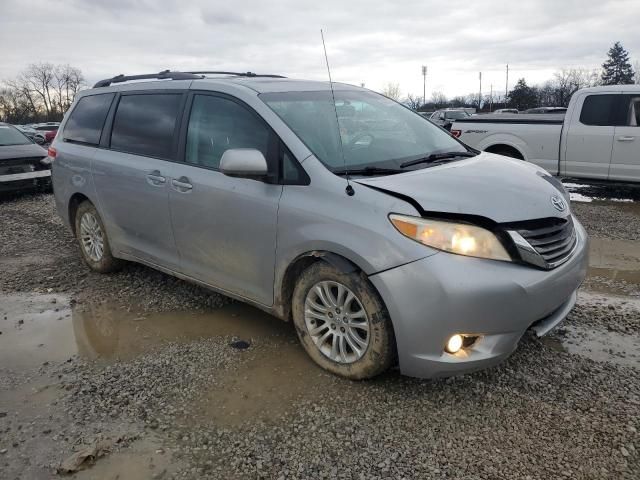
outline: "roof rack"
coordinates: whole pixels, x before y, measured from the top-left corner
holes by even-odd
[[[251,77],[274,78],[287,78],[281,75],[269,74],[257,74],[253,72],[240,72],[218,71],[190,71],[185,73],[200,75],[208,75],[206,74],[212,75],[216,74],[217,75],[228,75],[246,77]]]
[[[284,76],[268,74],[258,74],[251,72],[247,72],[209,71],[173,72],[169,70],[165,70],[155,74],[147,74],[126,76],[122,74],[116,76],[109,79],[105,79],[98,82],[94,85],[94,88],[106,87],[116,83],[120,83],[128,81],[139,80],[156,79],[163,80],[167,79],[174,80],[185,80],[202,79],[204,75],[228,75],[246,77],[285,78]]]
[[[155,74],[149,74],[126,76],[122,74],[116,76],[109,79],[101,80],[94,85],[94,88],[106,87],[112,84],[135,80],[156,79],[186,80],[193,79],[200,79],[204,77],[187,72],[171,72],[169,69]]]

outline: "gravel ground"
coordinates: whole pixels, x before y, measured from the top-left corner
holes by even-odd
[[[638,208],[638,203],[629,204],[625,203],[615,204],[614,205],[597,203],[593,204],[589,203],[572,202],[571,207],[572,211],[578,218],[590,235],[600,237],[635,241],[640,240],[640,208]]]
[[[124,478],[334,478],[357,479],[393,478],[518,479],[568,478],[585,479],[636,479],[640,477],[640,370],[559,351],[529,334],[512,357],[497,368],[449,379],[424,381],[401,377],[395,370],[369,382],[348,382],[310,367],[295,373],[270,366],[274,358],[293,365],[302,357],[293,335],[257,337],[245,351],[229,347],[229,337],[212,337],[186,343],[168,343],[128,361],[90,362],[75,356],[61,364],[44,364],[24,377],[22,385],[0,386],[0,478],[49,478],[63,459],[81,446],[105,438],[111,446],[106,456],[76,478],[114,478],[128,451],[140,451]],[[80,307],[100,298],[152,311],[212,309],[229,301],[225,298],[143,267],[130,265],[123,272],[106,276],[89,273],[80,260],[72,237],[55,216],[52,197],[43,194],[0,204],[0,266],[0,292],[52,292],[68,294]],[[587,326],[630,336],[640,337],[640,308],[635,301],[585,295],[566,322],[571,326]],[[639,220],[634,212],[603,205],[575,205],[573,209],[591,234],[633,240],[640,234],[628,225]],[[225,398],[230,405],[251,403],[255,407],[239,419],[216,420],[203,405]]]
[[[122,271],[109,275],[103,275],[92,272],[82,262],[75,239],[57,215],[53,196],[46,194],[23,197],[0,203],[0,259],[9,274],[0,276],[0,291],[17,292],[54,292],[71,294],[74,300],[81,305],[86,302],[114,299],[124,304],[132,304],[151,311],[216,308],[231,301],[226,297],[141,265],[128,263]]]

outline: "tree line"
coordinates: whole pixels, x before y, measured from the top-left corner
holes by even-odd
[[[412,109],[422,111],[430,111],[442,108],[474,108],[479,111],[488,111],[500,108],[515,108],[519,110],[524,110],[530,108],[550,106],[566,107],[574,93],[580,89],[593,86],[605,85],[640,84],[640,62],[636,62],[635,68],[631,66],[629,54],[619,41],[609,49],[606,61],[602,65],[602,70],[596,69],[592,70],[579,68],[569,69],[563,69],[555,73],[552,78],[540,85],[528,85],[525,78],[519,79],[513,89],[509,91],[506,98],[503,94],[484,94],[481,99],[479,93],[472,93],[468,95],[449,98],[441,92],[433,92],[430,99],[424,102],[421,95],[408,94],[403,102]],[[397,100],[401,99],[399,84],[388,83],[383,89],[382,93]]]
[[[80,69],[67,65],[56,65],[49,63],[37,63],[30,65],[13,79],[5,80],[0,83],[0,120],[16,124],[34,123],[48,121],[60,121],[65,113],[73,102],[78,92],[87,85]]]

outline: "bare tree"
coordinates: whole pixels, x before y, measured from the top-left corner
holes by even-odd
[[[4,81],[1,95],[0,112],[4,119],[11,118],[13,122],[22,123],[27,121],[50,120],[59,120],[75,99],[76,94],[85,86],[85,81],[81,71],[68,65],[55,65],[48,63],[41,63],[30,65],[14,79]]]
[[[431,100],[432,105],[433,103],[435,109],[446,107],[448,104],[448,100],[445,94],[439,91],[435,91],[432,93]]]
[[[384,87],[381,93],[391,99],[398,101],[400,98],[401,93],[399,83],[388,82]]]
[[[418,95],[408,94],[407,97],[406,102],[408,107],[412,109],[417,111],[419,108],[423,106],[423,100],[422,96]]]

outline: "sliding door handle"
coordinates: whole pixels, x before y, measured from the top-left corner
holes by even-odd
[[[185,193],[191,191],[193,188],[193,186],[188,178],[183,176],[178,179],[172,179],[171,183],[175,190],[180,191],[178,192]]]

